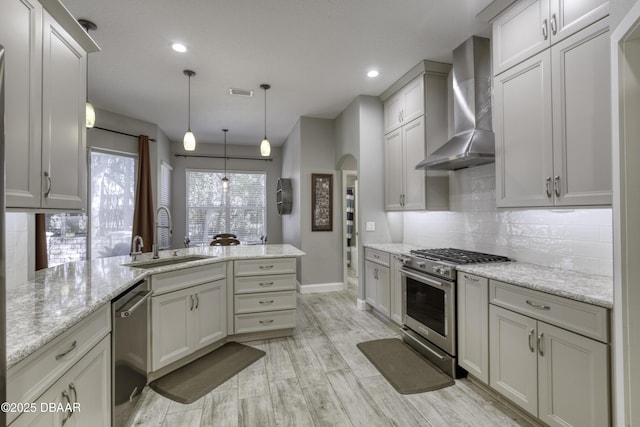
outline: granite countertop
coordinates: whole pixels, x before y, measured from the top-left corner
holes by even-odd
[[[173,258],[176,251],[177,256],[200,255],[211,257],[174,265],[167,265],[155,268],[139,268],[123,265],[131,262],[131,257],[123,256],[68,263],[36,272],[34,279],[7,291],[6,302],[7,338],[6,336],[7,370],[67,330],[139,281],[152,274],[196,266],[241,259],[253,259],[303,256],[305,253],[290,245],[262,245],[219,246],[160,251],[160,260]],[[138,257],[138,261],[152,261],[151,253],[146,253]]]
[[[412,250],[417,250],[425,247],[421,247],[409,244],[399,243],[366,243],[362,245],[366,248],[370,248],[390,253],[396,255],[408,254]]]
[[[458,266],[457,270],[547,293],[611,309],[613,308],[613,279],[610,277],[583,273],[522,262],[502,262],[500,263],[472,264]]]

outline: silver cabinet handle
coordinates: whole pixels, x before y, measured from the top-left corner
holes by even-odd
[[[274,284],[274,282],[260,282],[259,285],[260,286],[264,287],[269,286],[275,285]]]
[[[46,198],[49,197],[52,187],[52,179],[48,171],[44,171],[44,176],[47,180],[47,189],[44,194],[45,199]]]
[[[69,390],[73,392],[74,398],[74,402],[72,403],[77,403],[78,399],[77,389],[76,388],[74,384],[75,383],[70,383],[69,386]]]
[[[63,417],[61,425],[64,426],[66,422],[70,419],[73,414],[73,412],[70,412],[66,413],[65,411],[64,419]],[[70,407],[71,405],[71,401],[68,394],[66,390],[63,390],[61,394],[62,394],[62,398],[66,400]]]
[[[195,309],[197,310],[199,307],[199,295],[197,294],[195,294],[195,298],[196,302]]]
[[[126,308],[126,304],[122,310],[116,311],[115,315],[118,318],[127,318],[145,302],[151,295],[153,291],[150,290],[140,295],[142,297],[130,307]]]
[[[542,33],[545,41],[546,40],[548,39],[548,23],[547,19],[544,19],[543,21],[542,28]]]
[[[402,118],[401,111],[399,111],[398,114],[398,123],[401,123],[402,122]]]
[[[554,13],[551,18],[551,30],[553,35],[556,35],[557,31],[557,23],[556,14]]]
[[[544,338],[543,332],[540,332],[540,333],[537,338],[538,351],[540,356],[544,356],[543,342],[543,338]]]
[[[529,330],[528,339],[529,348],[531,352],[535,352],[534,343],[533,344],[533,339],[535,332],[533,328]]]
[[[539,304],[533,302],[529,300],[526,300],[526,303],[531,306],[537,309],[542,310],[550,310],[550,306]]]
[[[551,182],[551,177],[547,177],[545,181],[546,189],[546,193],[549,198],[552,197]]]
[[[70,348],[63,352],[57,355],[56,354],[55,360],[59,360],[71,352],[76,349],[77,343],[77,342],[78,341],[74,340],[71,345]]]
[[[377,259],[380,259],[380,256],[376,254],[373,254],[372,256]]]
[[[193,295],[191,295],[189,296],[190,300],[190,311],[193,311],[194,307],[194,300]]]
[[[274,300],[263,300],[258,302],[261,304],[264,304],[265,305],[274,303]]]
[[[269,270],[273,268],[275,266],[273,265],[260,265],[259,268],[263,270]]]
[[[480,280],[480,279],[475,277],[469,276],[466,274],[464,274],[464,278],[471,281],[475,282],[479,282]]]
[[[558,197],[560,197],[561,193],[560,184],[560,176],[555,176],[554,179],[554,185],[555,195]]]
[[[274,322],[273,318],[268,320],[260,320],[259,323],[262,324],[270,324]]]

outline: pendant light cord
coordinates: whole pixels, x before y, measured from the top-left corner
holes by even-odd
[[[266,134],[267,126],[267,117],[266,119],[267,111],[267,89],[265,86],[264,91],[264,95],[265,93],[264,100],[264,112],[265,110],[264,117],[264,139],[267,139],[267,132]]]
[[[190,125],[190,84],[191,74],[188,74],[188,131],[191,132]]]
[[[227,165],[227,135],[228,129],[223,129],[224,135],[224,175],[226,179]]]

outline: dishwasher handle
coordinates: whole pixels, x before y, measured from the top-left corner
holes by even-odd
[[[147,291],[138,293],[140,297],[136,302],[134,298],[121,309],[115,312],[115,317],[120,318],[127,318],[139,307],[149,298],[152,293],[152,289]]]

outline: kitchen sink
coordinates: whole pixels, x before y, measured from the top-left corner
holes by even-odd
[[[185,256],[176,256],[171,258],[167,258],[151,260],[139,261],[126,264],[122,266],[126,266],[138,268],[155,268],[159,267],[179,264],[191,261],[206,259],[215,258],[215,256],[202,255],[189,255]]]

